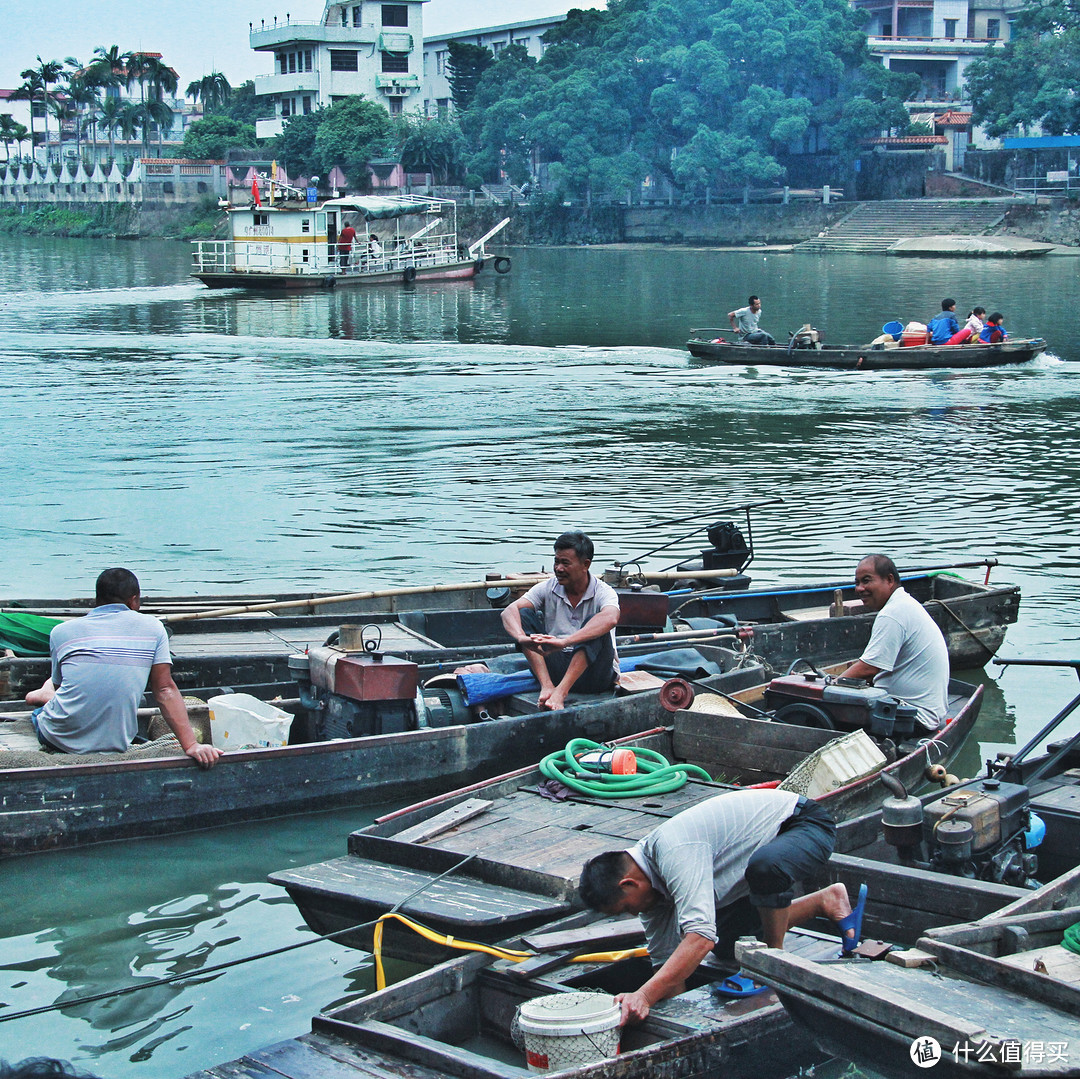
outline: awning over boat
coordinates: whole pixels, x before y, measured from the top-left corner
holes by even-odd
[[[416,196],[359,196],[333,199],[323,203],[320,209],[336,209],[346,212],[357,212],[362,214],[366,220],[377,220],[390,219],[413,214],[439,213],[448,200],[435,199]]]

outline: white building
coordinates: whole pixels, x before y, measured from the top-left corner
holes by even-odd
[[[381,101],[393,115],[421,106],[422,4],[427,0],[398,0],[392,3],[370,0],[343,3],[327,0],[321,21],[313,24],[274,19],[273,25],[250,26],[250,46],[256,51],[273,54],[274,73],[255,78],[255,90],[266,103],[266,114],[255,123],[258,137],[265,138],[280,134],[287,118],[328,106],[351,95],[362,94],[370,100]]]
[[[923,85],[907,105],[913,113],[929,112],[967,103],[964,74],[968,65],[991,48],[1010,39],[1011,19],[1025,0],[860,0],[851,0],[853,7],[868,13],[867,33],[870,50],[891,70],[918,74]]]
[[[513,44],[524,46],[530,55],[536,58],[542,56],[545,48],[542,38],[547,31],[565,20],[565,14],[538,19],[527,20],[472,30],[462,31],[425,39],[423,43],[423,110],[425,115],[445,118],[452,109],[452,94],[447,76],[448,44],[451,40],[487,47],[496,55],[504,48]]]

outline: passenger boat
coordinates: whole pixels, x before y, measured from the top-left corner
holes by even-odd
[[[458,244],[455,201],[414,195],[339,197],[316,204],[287,198],[272,204],[228,208],[230,239],[194,241],[192,276],[212,288],[241,288],[288,290],[469,279],[485,267],[486,245],[509,221],[508,217],[471,245]],[[340,233],[350,222],[357,232],[348,255],[339,251]],[[501,255],[493,261],[496,272],[509,272],[511,259]]]
[[[774,785],[790,775],[792,789],[807,790],[803,761],[833,741],[837,732],[764,718],[746,705],[763,702],[766,684],[733,694],[737,706],[726,715],[683,709],[675,713],[670,727],[623,740],[618,744],[662,754],[668,761],[701,764],[713,780],[692,777],[678,790],[607,801],[573,791],[554,802],[543,794],[546,772],[535,767],[438,797],[393,814],[349,836],[346,856],[313,865],[274,873],[270,879],[286,888],[311,928],[323,934],[365,924],[394,907],[436,931],[464,939],[490,942],[525,932],[570,912],[582,863],[602,850],[632,844],[665,818],[742,783]],[[950,722],[929,740],[911,738],[898,746],[891,763],[870,762],[830,782],[817,797],[841,821],[876,809],[883,797],[882,772],[912,786],[922,783],[928,766],[949,761],[974,724],[981,706],[982,689],[954,681],[950,686]],[[420,962],[446,958],[446,950],[392,924],[386,928],[385,946],[391,954]],[[342,942],[371,949],[370,924],[365,929],[339,938]],[[435,880],[465,858],[472,859],[444,881]]]
[[[773,986],[794,1019],[825,1049],[892,1077],[920,1074],[913,1053],[941,1054],[933,1073],[954,1076],[1009,1074],[1036,1077],[1077,1074],[1076,1037],[1080,1015],[1080,956],[1061,946],[1065,930],[1080,921],[1080,733],[1050,746],[1037,757],[1028,754],[1080,705],[1080,694],[1021,750],[991,762],[986,777],[919,800],[894,797],[880,811],[846,827],[848,854],[833,856],[829,873],[849,881],[860,878],[869,884],[866,931],[916,948],[896,955],[899,963],[862,961],[829,966],[758,946],[741,951],[744,969]],[[956,899],[958,884],[969,890],[1029,888],[1040,879],[1050,882],[1035,891],[1025,891],[990,915]],[[934,890],[953,896],[953,916],[947,924],[928,918],[919,897]],[[906,816],[916,800],[926,816]],[[1080,672],[1080,662],[1062,663]],[[1035,847],[1041,824],[1046,834]]]
[[[1047,344],[1043,338],[1011,338],[999,344],[927,345],[882,348],[871,345],[834,345],[819,343],[814,347],[794,347],[778,344],[772,346],[747,344],[735,339],[730,329],[712,327],[692,329],[686,347],[695,358],[712,362],[753,366],[817,367],[857,370],[927,370],[947,368],[980,368],[1027,362],[1046,350]]]

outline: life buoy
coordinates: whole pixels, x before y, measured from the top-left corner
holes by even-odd
[[[509,273],[511,269],[511,261],[510,257],[500,256],[494,260],[494,268],[496,273],[501,274]]]
[[[403,278],[406,284],[414,281],[416,277],[416,268],[413,266],[406,266],[403,272]]]

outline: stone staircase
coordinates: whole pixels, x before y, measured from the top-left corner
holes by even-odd
[[[986,233],[999,223],[1014,200],[921,199],[905,201],[888,201],[860,203],[853,212],[831,227],[825,235],[810,239],[796,246],[794,250],[802,252],[884,252],[899,240],[932,235],[977,235]]]

